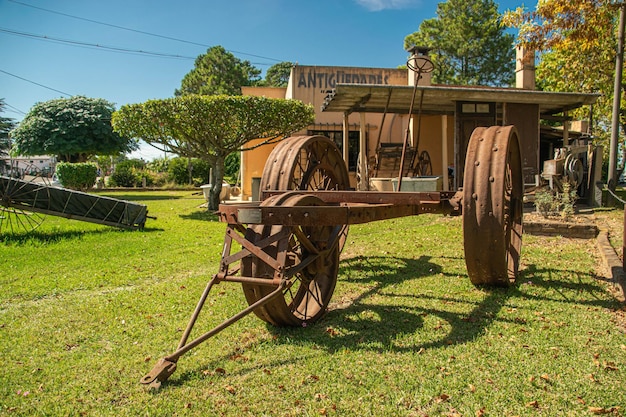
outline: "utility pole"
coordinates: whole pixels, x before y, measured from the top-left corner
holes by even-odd
[[[620,112],[620,104],[622,84],[622,73],[624,54],[624,36],[626,3],[622,3],[620,7],[619,29],[618,36],[618,45],[615,68],[614,91],[614,95],[612,115],[612,128],[610,146],[608,181],[607,185],[613,192],[617,184],[617,155],[619,138]]]

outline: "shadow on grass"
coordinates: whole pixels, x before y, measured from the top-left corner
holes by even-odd
[[[0,243],[19,246],[29,244],[48,244],[57,243],[62,241],[80,239],[86,236],[93,235],[103,235],[111,232],[128,233],[148,233],[161,231],[165,230],[161,228],[146,227],[142,229],[134,230],[110,226],[104,229],[90,230],[65,230],[43,231],[36,230],[24,233],[11,233],[0,235]]]
[[[182,219],[190,220],[209,221],[215,222],[219,221],[219,218],[214,212],[203,209],[204,210],[199,210],[192,212],[188,214],[184,214],[178,215]]]
[[[184,197],[173,195],[164,195],[142,194],[108,194],[104,193],[100,196],[113,198],[121,200],[134,201],[149,201],[172,200],[178,200]]]
[[[84,231],[78,230],[64,231],[60,230],[56,231],[46,231],[44,232],[36,230],[25,233],[9,234],[3,235],[0,239],[1,242],[6,244],[21,245],[34,243],[44,244],[57,243],[65,240],[80,239],[84,236],[91,235],[97,235],[105,233],[107,232],[104,230],[96,230]]]
[[[610,309],[619,308],[620,302],[616,299],[606,296],[608,290],[599,282],[611,283],[612,281],[605,278],[599,277],[592,273],[573,270],[542,268],[531,264],[521,273],[517,280],[517,289],[520,297],[539,301],[546,301],[580,305],[591,307],[597,307]],[[587,300],[582,301],[577,297],[572,297],[573,294],[588,294]],[[538,291],[526,290],[533,287],[541,288],[541,294],[534,294]],[[558,279],[557,276],[570,276],[569,280]]]
[[[352,351],[365,350],[384,352],[416,352],[472,342],[483,335],[495,321],[521,325],[517,319],[500,312],[513,299],[559,302],[592,307],[615,308],[618,304],[605,296],[595,296],[605,292],[602,285],[593,281],[594,275],[578,271],[558,270],[531,265],[521,272],[516,285],[506,288],[453,289],[452,296],[439,288],[433,291],[416,283],[414,294],[397,288],[404,283],[440,275],[445,285],[455,286],[454,279],[470,279],[445,272],[441,265],[432,262],[429,256],[412,259],[393,257],[361,256],[342,260],[340,274],[348,282],[359,282],[361,290],[351,296],[344,295],[348,300],[335,301],[327,315],[309,328],[279,328],[268,325],[275,344],[290,345],[296,340],[298,345],[313,345],[333,354],[347,349]],[[225,361],[242,350],[255,348],[256,341],[232,351],[224,352],[202,364],[177,376],[171,385],[182,385],[203,369],[222,366]],[[279,366],[297,360],[288,358],[277,358],[261,366]],[[252,364],[238,372],[245,373],[257,369],[257,365]],[[579,278],[572,280],[557,279],[567,274]],[[536,287],[534,291],[528,291],[526,286]],[[578,297],[571,297],[570,294],[584,294]]]
[[[470,315],[457,313],[445,307],[450,303],[467,303],[471,301],[449,297],[445,300],[419,293],[427,288],[416,289],[416,294],[394,293],[394,288],[404,283],[443,274],[443,279],[455,279],[457,275],[446,274],[441,266],[431,261],[431,257],[425,256],[415,259],[385,256],[359,256],[342,260],[339,275],[346,278],[349,283],[358,283],[361,289],[366,289],[350,296],[348,302],[337,301],[332,304],[329,313],[321,320],[308,328],[280,328],[267,325],[274,338],[273,343],[290,345],[297,339],[299,344],[309,344],[321,347],[330,353],[345,350],[382,350],[400,352],[448,346],[451,342],[460,343],[474,339],[488,327],[507,300],[509,293],[504,289],[497,289],[487,293],[483,301],[476,303]],[[424,328],[424,317],[428,315],[434,315],[451,326],[451,330],[436,337],[434,341],[401,346],[395,343],[399,336],[418,332]],[[182,385],[203,369],[218,367],[238,352],[230,351],[221,353],[207,363],[198,364],[198,368],[185,371],[168,383],[174,386]],[[439,301],[438,308],[415,307],[415,302],[421,298]],[[290,363],[292,359],[272,359],[272,366]],[[254,348],[256,341],[238,349]],[[332,334],[328,329],[338,329],[338,334]],[[256,365],[252,364],[248,371],[255,369]]]
[[[442,280],[454,280],[458,275],[447,274],[440,265],[433,263],[429,256],[422,256],[418,259],[408,259],[396,257],[358,257],[342,261],[342,274],[348,276],[347,281],[354,281],[353,275],[358,271],[357,281],[369,288],[346,303],[339,302],[312,331],[303,331],[299,339],[304,342],[310,342],[322,347],[332,353],[346,349],[355,350],[381,350],[399,352],[416,352],[423,349],[438,348],[471,341],[485,332],[510,297],[517,294],[516,288],[506,289],[500,288],[484,289],[482,298],[477,302],[476,297],[435,296],[427,287],[416,285],[415,294],[396,289],[400,284],[440,275]],[[428,336],[414,338],[410,341],[399,341],[406,335],[414,334],[425,329],[425,320],[428,316],[443,324],[433,329],[427,328]],[[296,337],[298,329],[274,329],[278,340]],[[472,308],[467,314],[467,305]],[[435,292],[442,293],[441,287]],[[451,281],[450,286],[456,285]]]

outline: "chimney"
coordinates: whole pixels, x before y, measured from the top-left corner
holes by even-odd
[[[536,90],[535,77],[535,54],[533,50],[529,50],[519,45],[516,49],[516,88],[531,90]]]
[[[408,50],[411,54],[407,62],[408,72],[408,85],[413,86],[415,85],[415,81],[417,80],[417,85],[423,86],[424,85],[428,86],[432,84],[431,79],[431,74],[434,68],[433,64],[428,55],[430,49],[426,47],[413,46]]]

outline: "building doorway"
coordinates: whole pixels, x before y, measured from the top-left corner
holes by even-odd
[[[456,102],[456,127],[455,166],[452,175],[454,175],[454,188],[457,189],[462,186],[466,154],[470,138],[473,131],[478,127],[487,127],[496,125],[496,107],[495,103],[462,102]]]

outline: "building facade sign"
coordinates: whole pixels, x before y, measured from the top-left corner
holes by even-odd
[[[339,67],[313,66],[303,66],[297,65],[292,68],[286,98],[297,99],[314,106],[316,113],[316,123],[343,123],[342,114],[322,112],[321,107],[327,95],[339,84],[407,85],[408,73],[406,69],[373,68]],[[358,115],[351,115],[351,123],[358,123]]]
[[[298,79],[297,88],[314,88],[331,89],[336,87],[337,83],[346,84],[367,84],[388,85],[390,82],[390,75],[388,70],[373,70],[374,72],[367,74],[368,73],[351,72],[340,70],[335,72],[317,71],[315,67],[308,67],[308,69],[298,75]]]

